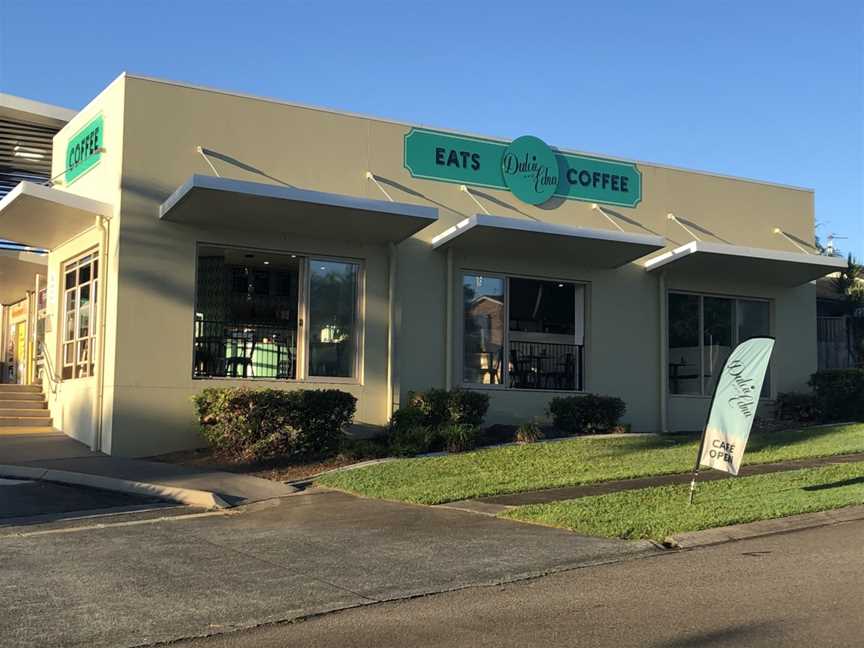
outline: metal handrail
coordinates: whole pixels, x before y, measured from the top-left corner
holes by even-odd
[[[47,369],[46,374],[48,376],[51,387],[51,393],[56,396],[59,381],[54,371],[49,354],[43,342],[39,342],[39,348]]]

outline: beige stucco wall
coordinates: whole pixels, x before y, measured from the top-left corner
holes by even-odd
[[[395,201],[438,207],[439,221],[398,246],[398,380],[400,392],[445,385],[446,256],[431,249],[431,238],[478,209],[458,185],[412,179],[403,166],[403,137],[411,126],[132,77],[121,77],[99,99],[106,116],[106,138],[118,136],[114,129],[122,125],[122,186],[106,164],[116,150],[111,142],[101,166],[77,182],[73,188],[120,206],[112,229],[114,287],[109,344],[116,340],[106,392],[106,409],[111,413],[112,453],[144,455],[198,445],[189,397],[206,386],[240,384],[236,381],[200,381],[191,379],[196,243],[206,242],[363,259],[367,271],[363,381],[355,385],[333,385],[358,395],[358,422],[380,424],[386,423],[387,259],[385,247],[243,231],[241,213],[235,230],[209,230],[158,221],[158,206],[193,173],[213,174],[195,148],[202,146],[234,159],[237,164],[213,160],[221,176],[236,179],[293,185],[302,188],[381,200],[385,197],[364,175],[372,170]],[[458,335],[460,272],[466,269],[581,281],[588,284],[586,340],[586,390],[621,396],[629,405],[626,420],[637,430],[657,430],[660,423],[660,302],[658,278],[635,263],[611,271],[581,266],[578,258],[549,258],[541,253],[506,259],[458,252],[454,258],[454,331]],[[641,164],[644,198],[636,209],[612,208],[624,230],[666,236],[670,248],[690,241],[688,234],[665,216],[670,212],[688,221],[704,240],[795,252],[789,241],[771,232],[775,226],[804,241],[813,240],[813,195],[808,191]],[[778,345],[774,368],[776,390],[799,388],[816,365],[815,308],[811,285],[787,291],[763,286],[694,285],[669,273],[669,288],[770,298]],[[565,200],[549,210],[520,203],[508,192],[483,188],[480,199],[492,214],[610,230],[614,227],[586,203]],[[521,421],[542,413],[551,393],[491,390],[490,422]],[[670,427],[700,427],[707,399],[670,399]],[[453,384],[459,384],[459,350],[453,345]],[[279,382],[272,384],[293,389],[299,385]]]
[[[54,138],[52,176],[56,177],[55,188],[91,198],[115,207],[108,228],[110,253],[101,259],[100,276],[106,282],[105,291],[105,390],[106,412],[103,416],[102,449],[111,452],[111,426],[110,405],[116,353],[117,273],[119,226],[120,183],[123,140],[123,105],[125,77],[121,76],[108,86],[73,118]],[[60,336],[63,322],[63,280],[62,267],[65,262],[91,249],[99,249],[103,237],[94,216],[94,225],[52,251],[49,256],[48,277],[46,344],[55,372],[60,376],[62,369],[62,360]],[[54,389],[47,379],[45,387],[55,427],[90,445],[94,445],[95,418],[97,414],[96,393],[96,378],[90,377],[63,381]],[[104,116],[105,127],[103,142],[105,150],[99,163],[68,186],[63,176],[67,143],[79,130],[100,113]]]

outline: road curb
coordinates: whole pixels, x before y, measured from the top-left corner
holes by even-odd
[[[0,465],[0,476],[81,486],[148,497],[156,497],[186,505],[210,509],[223,509],[231,507],[218,494],[208,491],[127,480],[91,474],[26,466]]]
[[[864,505],[857,505],[843,508],[735,525],[679,534],[667,538],[662,545],[667,548],[686,549],[702,547],[795,531],[815,528],[864,519]]]

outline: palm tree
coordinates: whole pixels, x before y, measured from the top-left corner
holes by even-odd
[[[847,343],[850,354],[856,365],[864,365],[864,268],[850,252],[848,256],[848,267],[840,272],[831,282],[833,290],[842,297],[843,311],[846,318]]]

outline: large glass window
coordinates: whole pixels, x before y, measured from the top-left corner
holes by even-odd
[[[703,297],[703,324],[702,328],[703,346],[704,393],[713,394],[716,383],[720,373],[734,346],[735,326],[733,316],[734,300],[715,297]]]
[[[226,377],[250,379],[301,379],[309,376],[350,379],[357,376],[358,340],[359,264],[343,261],[312,259],[300,255],[201,245],[198,253],[193,376],[198,377]]]
[[[92,252],[66,263],[63,268],[64,286],[64,295],[63,306],[64,318],[62,338],[62,379],[69,379],[93,376],[96,346],[96,300],[98,285],[98,260],[96,252]]]
[[[312,259],[310,263],[309,302],[309,376],[351,378],[355,376],[357,352],[357,289],[359,269],[358,264],[339,261]]]
[[[583,379],[582,363],[584,343],[584,286],[575,283],[521,278],[466,274],[463,278],[463,381],[468,384],[495,385],[524,389],[581,390]]]
[[[669,295],[669,369],[670,392],[674,394],[701,394],[700,352],[700,296],[674,293]]]
[[[463,348],[463,380],[467,383],[504,385],[504,336],[505,322],[504,279],[496,277],[486,277],[478,275],[466,275],[463,279],[464,343]]]
[[[723,366],[736,345],[753,337],[770,335],[769,302],[760,300],[749,300],[671,292],[668,297],[669,356],[668,363],[669,391],[674,394],[712,395]],[[766,376],[761,395],[767,398],[770,393],[769,376]]]

